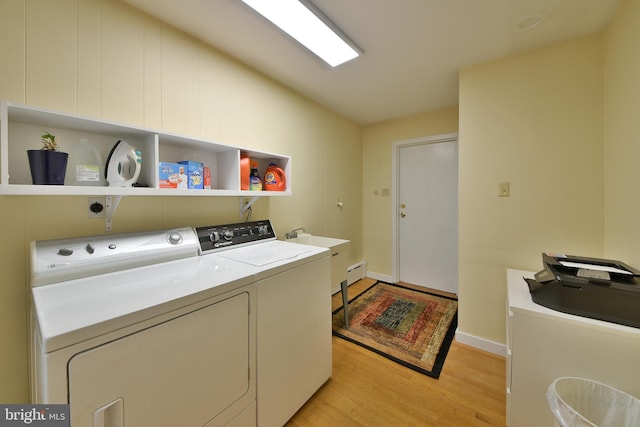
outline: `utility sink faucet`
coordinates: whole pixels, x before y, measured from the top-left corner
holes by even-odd
[[[298,231],[302,231],[304,233],[305,231],[303,227],[295,229],[288,233],[286,233],[286,239],[293,239],[298,237]]]

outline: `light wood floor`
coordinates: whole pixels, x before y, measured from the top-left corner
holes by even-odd
[[[439,379],[435,379],[411,370],[363,348],[333,336],[333,375],[294,416],[286,425],[290,427],[365,426],[369,427],[384,426],[505,426],[505,359],[456,342],[452,344]],[[367,288],[375,281],[365,279],[350,285],[349,298]],[[341,306],[340,293],[333,296],[334,309]]]

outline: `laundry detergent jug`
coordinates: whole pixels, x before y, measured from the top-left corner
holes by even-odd
[[[251,173],[250,158],[242,153],[240,161],[241,179],[241,190],[250,190],[250,175]]]
[[[100,152],[86,139],[80,139],[78,143],[72,146],[69,152],[69,160],[67,166],[65,181],[66,185],[81,186],[106,186],[106,181],[104,171],[104,165]]]
[[[264,176],[264,180],[263,184],[265,190],[270,191],[286,191],[286,179],[284,171],[274,163],[272,162],[267,169]]]

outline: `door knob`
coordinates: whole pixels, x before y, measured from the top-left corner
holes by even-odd
[[[403,212],[400,214],[401,218],[405,218],[406,216],[407,215]]]

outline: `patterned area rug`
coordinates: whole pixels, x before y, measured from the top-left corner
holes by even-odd
[[[417,371],[435,378],[439,377],[457,326],[457,300],[378,281],[367,290],[348,303],[349,315],[349,329],[344,328],[344,312],[342,307],[333,312],[333,334],[362,346]]]

